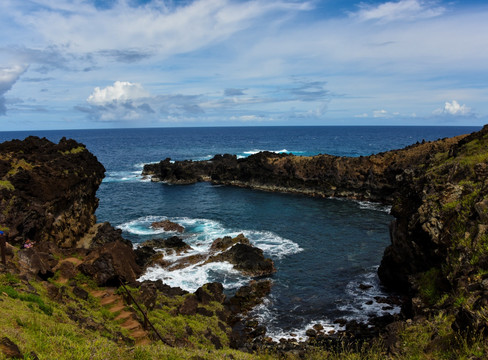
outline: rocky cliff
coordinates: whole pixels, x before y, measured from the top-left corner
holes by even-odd
[[[76,244],[96,222],[95,211],[98,205],[98,200],[95,195],[104,175],[105,169],[85,147],[73,140],[62,139],[57,145],[44,138],[29,137],[23,141],[16,140],[0,143],[0,224],[8,229],[10,242],[23,244],[27,239],[37,242],[50,240],[62,247],[70,247]]]
[[[174,184],[188,184],[200,181],[211,181],[211,183],[239,186],[272,191],[300,193],[308,195],[326,197],[342,197],[391,203],[395,197],[398,190],[404,184],[404,179],[416,169],[419,164],[428,162],[433,154],[447,150],[462,137],[458,137],[434,142],[425,142],[413,145],[406,148],[363,157],[343,157],[328,155],[319,155],[311,157],[305,157],[267,152],[262,152],[239,160],[235,155],[216,155],[213,159],[206,161],[182,161],[172,162],[169,158],[155,164],[144,165],[143,175],[152,176],[152,181],[162,181]]]

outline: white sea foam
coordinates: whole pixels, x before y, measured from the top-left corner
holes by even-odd
[[[225,262],[220,263],[211,263],[203,265],[196,264],[182,269],[173,271],[159,267],[159,266],[148,268],[145,274],[139,278],[140,281],[147,280],[156,280],[161,279],[165,283],[173,287],[179,287],[187,291],[194,292],[201,286],[206,283],[214,281],[218,279],[226,289],[234,289],[244,285],[250,280],[242,275],[234,269],[232,264]]]
[[[346,287],[346,292],[350,300],[346,303],[338,307],[340,310],[348,312],[351,315],[344,317],[349,320],[354,319],[360,321],[366,322],[370,316],[375,315],[396,314],[400,312],[400,306],[394,305],[390,305],[379,302],[374,298],[382,298],[387,295],[381,290],[380,282],[377,273],[377,265],[367,272],[354,280],[350,281]],[[360,288],[361,283],[362,284],[372,287],[364,290]]]
[[[302,151],[290,151],[286,149],[276,150],[268,150],[256,149],[252,149],[254,150],[245,151],[240,154],[237,155],[238,158],[243,158],[256,154],[260,152],[264,152],[265,151],[280,154],[302,154],[306,152]]]
[[[331,321],[327,319],[315,319],[310,321],[304,326],[288,328],[286,330],[274,325],[276,316],[275,312],[276,310],[272,309],[272,300],[269,298],[265,298],[262,304],[255,307],[250,313],[250,317],[256,318],[260,324],[266,324],[267,328],[266,336],[268,336],[274,341],[279,342],[280,339],[294,339],[299,341],[303,341],[307,339],[306,332],[309,329],[313,328],[314,325],[318,324],[322,325],[324,334],[333,331],[344,330],[339,324],[335,324]]]
[[[281,237],[271,231],[243,230],[236,230],[227,228],[220,222],[208,219],[181,217],[145,216],[119,225],[118,228],[129,233],[142,236],[159,235],[167,236],[175,235],[175,232],[168,232],[161,229],[155,229],[150,226],[154,221],[169,220],[177,223],[185,227],[184,241],[192,247],[191,251],[178,255],[165,253],[164,259],[171,262],[182,261],[185,257],[197,254],[207,254],[211,245],[216,238],[227,236],[236,236],[242,232],[248,238],[252,244],[262,249],[265,255],[274,259],[278,259],[303,251],[298,245],[292,241]],[[212,263],[203,265],[204,259],[198,264],[192,265],[183,269],[175,270],[168,268],[154,267],[149,269],[140,279],[161,279],[172,286],[179,286],[185,290],[192,291],[209,281],[221,281],[226,289],[232,289],[240,287],[251,279],[234,270],[232,265],[227,263]]]
[[[366,201],[357,201],[358,204],[361,209],[374,210],[383,212],[390,213],[391,209],[391,205],[385,205],[378,203]]]

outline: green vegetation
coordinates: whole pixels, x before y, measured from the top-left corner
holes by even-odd
[[[6,180],[0,180],[0,189],[5,189],[9,191],[11,191],[15,190],[14,186],[12,185],[10,181]]]
[[[78,147],[67,150],[60,153],[64,155],[76,154],[80,153],[86,150],[87,149],[83,146],[78,146]]]
[[[426,301],[429,305],[433,305],[437,303],[440,299],[442,294],[437,285],[441,271],[437,268],[431,268],[431,269],[422,274],[419,281],[419,291],[420,295],[424,301]]]

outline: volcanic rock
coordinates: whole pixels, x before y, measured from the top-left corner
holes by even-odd
[[[59,143],[55,144],[46,139],[31,136],[22,141],[14,140],[0,144],[0,178],[5,185],[0,185],[0,224],[9,228],[9,241],[20,246],[27,239],[38,243],[49,240],[61,247],[73,247],[96,222],[95,211],[98,205],[98,200],[95,196],[99,185],[102,181],[105,169],[90,152],[86,150],[85,146],[73,140],[61,139]]]
[[[248,239],[242,233],[233,238],[229,236],[226,236],[222,238],[218,238],[214,240],[210,248],[211,253],[212,252],[219,251],[223,251],[238,243],[249,245],[250,245],[250,243]]]
[[[171,231],[180,233],[184,232],[184,227],[178,224],[168,220],[164,220],[157,222],[153,222],[151,225],[152,228],[157,229],[162,229],[169,232]]]
[[[137,277],[141,275],[141,270],[135,260],[135,255],[132,248],[126,244],[120,241],[116,241],[94,249],[84,260],[78,267],[82,272],[91,277],[101,286],[119,286],[119,279],[126,282],[134,282]]]
[[[247,244],[238,243],[225,252],[210,257],[205,263],[220,261],[227,261],[234,265],[234,268],[249,276],[265,276],[270,275],[276,271],[272,260],[264,257],[262,250]]]

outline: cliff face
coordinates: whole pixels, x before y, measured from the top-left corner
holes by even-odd
[[[342,197],[391,203],[395,197],[395,194],[408,176],[414,172],[418,164],[427,162],[434,153],[445,151],[460,139],[459,137],[414,145],[401,150],[396,150],[365,157],[342,157],[327,155],[308,157],[263,152],[241,159],[231,155],[218,155],[208,161],[189,161],[171,162],[169,158],[157,164],[146,164],[142,175],[152,175],[154,181],[162,181],[175,184],[187,184],[199,181],[212,181],[213,183],[246,187],[271,191],[290,192],[325,197]]]
[[[96,219],[94,214],[99,202],[95,195],[104,175],[105,169],[91,153],[82,145],[73,140],[62,139],[57,145],[44,138],[30,137],[23,141],[15,140],[0,144],[0,225],[8,228],[10,241],[14,243],[21,243],[28,239],[39,242],[50,240],[62,247],[72,247],[95,223]]]
[[[389,286],[400,290],[409,289],[412,299],[412,313],[417,314],[436,309],[448,308],[457,314],[455,327],[462,329],[473,328],[477,330],[487,329],[488,323],[488,134],[488,125],[479,132],[474,133],[454,144],[449,150],[436,153],[424,164],[419,164],[416,176],[412,176],[400,190],[394,202],[392,213],[396,217],[391,226],[392,245],[386,249],[379,271],[380,279]]]

